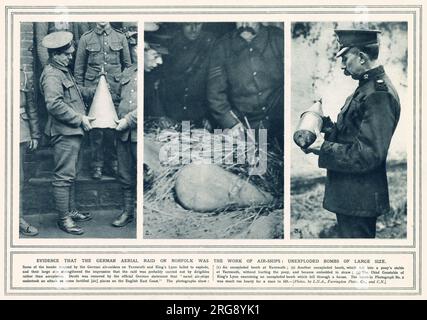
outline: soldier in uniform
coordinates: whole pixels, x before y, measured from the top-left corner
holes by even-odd
[[[270,141],[278,139],[279,145],[283,147],[283,111],[284,47],[284,35],[281,29],[271,26],[264,26],[260,23],[252,22],[241,22],[236,24],[236,29],[219,40],[211,55],[207,87],[207,96],[211,113],[214,118],[222,128],[231,128],[233,132],[239,132],[249,123],[252,129],[267,128]]]
[[[82,35],[80,39],[76,56],[74,73],[76,78],[77,84],[90,88],[96,88],[101,74],[105,74],[115,106],[117,107],[120,101],[119,94],[119,83],[122,71],[131,65],[131,60],[126,36],[122,33],[112,28],[108,22],[98,22],[95,28]],[[93,178],[98,179],[102,177],[105,162],[106,166],[110,165],[112,175],[117,173],[117,157],[115,133],[113,129],[108,129],[94,128],[89,134],[92,152],[92,160]]]
[[[128,31],[129,42],[131,58],[133,65],[124,70],[120,83],[120,91],[121,101],[118,108],[118,119],[116,129],[119,133],[117,144],[118,164],[118,177],[121,184],[123,200],[123,211],[111,224],[116,227],[122,227],[133,221],[135,209],[136,184],[137,144],[137,50],[137,31]]]
[[[122,189],[123,195],[123,211],[111,224],[116,227],[123,227],[134,220],[135,212],[136,180],[137,148],[137,59],[137,32],[129,32],[129,42],[132,61],[133,65],[124,71],[120,83],[121,100],[118,110],[118,116],[119,118],[116,129],[120,134],[118,141],[118,174]],[[144,72],[150,72],[155,68],[162,63],[161,55],[157,52],[150,48],[147,42],[144,52]],[[145,23],[145,31],[149,32],[157,30],[157,25],[153,23]]]
[[[74,34],[64,31],[50,33],[44,38],[42,43],[48,50],[50,58],[42,73],[40,80],[41,91],[45,100],[48,116],[45,132],[50,138],[50,142],[53,148],[54,160],[54,171],[52,184],[55,206],[58,213],[58,225],[61,230],[71,234],[80,235],[84,233],[83,229],[74,222],[87,221],[91,219],[90,213],[82,213],[77,210],[75,202],[75,180],[77,172],[77,165],[83,134],[91,129],[91,122],[95,119],[86,116],[86,108],[84,98],[89,99],[93,97],[94,89],[79,87],[68,67],[75,51],[72,40]]]
[[[36,236],[38,232],[37,228],[27,223],[22,216],[23,207],[22,205],[22,201],[24,181],[24,157],[27,150],[34,151],[38,148],[39,141],[41,137],[41,134],[39,126],[39,119],[36,106],[34,102],[34,91],[31,85],[26,72],[21,69],[20,76],[20,197],[21,201],[20,206],[20,220],[19,229],[21,234],[28,236]]]
[[[202,127],[204,122],[207,118],[208,111],[207,106],[206,89],[209,55],[213,47],[215,39],[212,33],[203,30],[203,23],[184,23],[180,25],[180,29],[173,37],[171,42],[168,47],[169,54],[165,60],[164,67],[164,107],[167,118],[177,121],[189,121],[199,127]]]
[[[378,35],[379,31],[363,30],[336,30],[341,48],[336,57],[341,57],[344,74],[351,77],[358,82],[358,86],[354,93],[348,97],[338,116],[336,123],[332,123],[329,117],[325,118],[322,130],[325,134],[325,139],[319,132],[317,140],[306,151],[319,155],[318,163],[319,167],[327,169],[327,179],[323,207],[332,212],[336,213],[339,235],[343,238],[375,238],[377,217],[390,210],[387,178],[386,173],[386,158],[391,140],[400,116],[400,103],[398,94],[384,70],[383,66],[377,64],[377,60],[379,52]]]

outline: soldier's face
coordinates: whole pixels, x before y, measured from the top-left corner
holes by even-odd
[[[252,40],[256,35],[258,32],[260,28],[260,23],[258,22],[237,22],[236,25],[239,35],[244,39],[248,41]]]
[[[61,64],[65,66],[68,66],[71,62],[73,58],[73,54],[75,50],[73,45],[69,48],[60,54],[55,55],[55,59]]]
[[[98,22],[97,24],[98,26],[103,28],[104,27],[108,25],[108,22]]]
[[[186,38],[191,41],[193,41],[199,38],[200,35],[202,30],[203,23],[185,23],[183,26],[183,33]]]
[[[156,50],[150,49],[145,49],[144,52],[144,69],[147,73],[151,71],[159,65],[163,63],[162,57]]]
[[[366,71],[363,60],[360,55],[359,51],[357,49],[355,50],[351,49],[341,56],[341,68],[346,76],[351,76],[353,79],[358,80],[361,75]]]

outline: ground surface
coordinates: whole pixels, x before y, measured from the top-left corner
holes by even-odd
[[[136,238],[136,225],[135,221],[122,228],[113,227],[111,224],[114,219],[120,212],[119,210],[96,210],[91,212],[94,218],[90,221],[78,223],[84,229],[85,233],[79,236],[68,234],[59,229],[56,224],[56,214],[52,213],[45,213],[37,215],[26,215],[25,219],[30,223],[39,229],[39,235],[35,238],[109,238],[115,239]]]
[[[337,237],[336,226],[336,219],[334,214],[322,208],[322,202],[324,190],[324,186],[322,180],[311,179],[316,183],[309,185],[296,182],[294,177],[294,188],[292,188],[291,203],[291,238],[295,239],[302,238],[332,238]],[[406,201],[406,165],[402,164],[397,164],[389,167],[388,176],[390,196],[390,201],[392,209],[390,213],[379,218],[377,222],[377,238],[399,239],[406,238],[407,230]]]

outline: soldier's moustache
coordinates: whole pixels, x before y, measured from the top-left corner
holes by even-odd
[[[256,31],[251,27],[245,26],[247,27],[239,27],[238,29],[238,33],[240,34],[246,31],[246,32],[250,32],[252,35],[256,35]]]

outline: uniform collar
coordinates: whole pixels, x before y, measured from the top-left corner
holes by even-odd
[[[381,77],[385,72],[383,66],[379,66],[369,70],[363,74],[362,75],[359,80],[359,86],[371,80]]]
[[[52,66],[65,72],[69,72],[69,71],[68,67],[65,66],[60,64],[52,58],[49,58],[48,63],[49,64]]]
[[[108,35],[110,34],[112,29],[110,24],[108,24],[104,27],[103,28],[97,25],[96,24],[95,31],[98,34],[102,34],[104,32]]]
[[[232,49],[237,52],[241,51],[245,48],[250,47],[255,49],[259,51],[259,52],[263,52],[267,44],[268,40],[268,32],[266,27],[260,24],[260,28],[255,38],[253,38],[251,42],[248,42],[242,38],[240,36],[236,29],[235,32],[234,30],[232,37],[234,41],[232,43]]]

